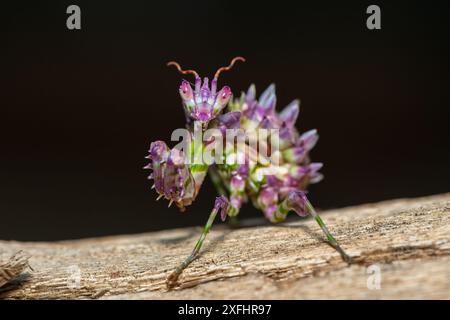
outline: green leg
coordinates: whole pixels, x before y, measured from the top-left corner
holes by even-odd
[[[309,213],[316,221],[319,225],[322,230],[325,234],[331,246],[340,253],[342,257],[347,263],[351,263],[351,259],[349,255],[345,252],[331,233],[321,218],[317,213],[312,205],[305,195],[302,191],[294,191],[289,194],[278,206],[277,209],[273,215],[273,221],[276,222],[283,221],[290,210],[294,210],[298,215],[303,216],[307,215]]]
[[[210,166],[208,172],[212,182],[215,187],[218,194],[223,196],[228,197],[230,190],[228,190],[222,181],[216,167],[214,166]],[[237,217],[237,212],[232,212],[235,214],[231,216],[230,216],[227,222],[230,228],[237,228],[241,225]],[[235,211],[235,209],[231,208],[227,209]]]
[[[212,182],[215,187],[217,192],[221,195],[226,196],[228,196],[228,193],[225,186],[223,184],[216,167],[212,166],[210,166],[208,172]]]
[[[312,205],[309,201],[310,200],[306,200],[306,207],[308,211],[316,221],[319,225],[322,230],[325,234],[330,244],[340,253],[342,257],[347,263],[351,263],[351,259],[349,255],[344,251],[337,241],[333,236],[321,218],[317,213]]]
[[[210,230],[218,212],[220,211],[225,212],[228,206],[228,202],[224,195],[216,198],[215,204],[213,209],[211,212],[207,222],[203,229],[203,231],[194,248],[191,254],[171,273],[167,279],[167,286],[170,288],[174,286],[177,282],[178,277],[182,272],[197,256],[201,248],[206,237]]]

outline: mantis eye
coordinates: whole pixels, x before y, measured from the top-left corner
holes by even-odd
[[[188,81],[184,80],[183,80],[180,86],[179,91],[180,94],[183,100],[191,100],[193,97],[193,92],[191,87]]]
[[[232,93],[230,87],[226,86],[225,86],[218,92],[217,96],[216,103],[220,105],[220,107],[224,107],[227,104],[231,97]]]

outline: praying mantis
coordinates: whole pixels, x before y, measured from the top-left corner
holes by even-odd
[[[170,149],[164,141],[156,141],[151,143],[148,156],[149,163],[144,168],[152,171],[148,178],[154,181],[153,187],[159,195],[169,201],[169,207],[173,202],[182,211],[195,200],[207,175],[209,175],[218,192],[212,211],[192,252],[167,278],[168,287],[175,286],[180,273],[197,257],[218,213],[223,221],[228,217],[236,217],[244,203],[250,201],[256,208],[260,209],[268,220],[274,223],[284,221],[289,211],[293,211],[302,217],[311,215],[326,235],[328,241],[341,255],[346,262],[350,262],[350,257],[341,247],[306,196],[307,185],[319,182],[324,176],[319,172],[323,163],[310,161],[309,153],[318,141],[318,135],[315,129],[300,134],[295,126],[299,111],[299,100],[294,100],[279,113],[275,110],[276,102],[275,85],[270,85],[257,99],[255,86],[251,85],[248,90],[239,97],[234,99],[230,87],[225,86],[218,90],[218,82],[220,74],[231,69],[236,63],[246,61],[241,57],[234,57],[229,65],[218,69],[210,83],[207,77],[202,79],[195,70],[185,70],[176,62],[171,61],[166,65],[175,67],[181,74],[194,76],[194,89],[188,80],[182,80],[179,91],[186,120],[186,129],[191,139],[196,132],[205,132],[213,129],[220,134],[208,140],[194,143],[190,138],[186,151],[175,148]],[[270,130],[270,142],[264,141],[264,148],[252,145],[247,141],[243,141],[244,148],[240,148],[234,138],[230,140],[225,133],[232,130],[242,133],[253,133],[259,130]],[[215,160],[211,162],[192,161],[213,146],[226,146],[222,153],[215,152]],[[263,149],[267,152],[266,158],[257,155]]]

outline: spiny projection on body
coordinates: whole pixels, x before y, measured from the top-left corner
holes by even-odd
[[[223,162],[210,164],[191,162],[185,158],[202,151],[212,141],[206,141],[198,149],[192,145],[186,153],[176,148],[171,149],[162,141],[151,142],[148,158],[151,162],[144,168],[152,171],[149,178],[154,180],[153,187],[159,195],[158,199],[163,197],[175,204],[182,211],[196,199],[205,177],[209,174],[218,192],[214,205],[203,231],[192,252],[167,278],[168,287],[175,285],[180,274],[196,257],[218,213],[224,221],[227,216],[234,217],[238,215],[242,205],[250,200],[255,207],[261,210],[266,218],[274,223],[283,221],[289,212],[293,211],[303,217],[311,214],[322,229],[331,245],[341,254],[345,261],[350,262],[350,258],[339,245],[305,195],[307,185],[319,182],[323,177],[319,171],[323,163],[311,162],[309,153],[318,140],[317,130],[310,130],[300,135],[295,126],[299,111],[299,100],[294,100],[279,113],[275,111],[276,102],[275,85],[270,85],[257,99],[255,86],[251,85],[246,93],[233,100],[231,88],[225,85],[219,91],[217,87],[220,74],[231,69],[237,61],[246,61],[241,57],[235,57],[228,66],[219,68],[210,84],[208,78],[202,79],[195,70],[183,70],[177,62],[169,62],[167,66],[174,66],[181,74],[194,76],[194,90],[187,80],[182,80],[179,90],[186,119],[186,126],[192,136],[196,129],[204,131],[213,127],[224,133],[227,129],[240,129],[246,132],[253,131],[259,128],[270,129],[278,129],[278,148],[268,145],[269,156],[277,156],[277,163],[260,163],[259,158],[251,155],[258,150],[251,150],[245,154],[236,147],[226,149]],[[226,160],[245,157],[240,164]],[[223,143],[235,144],[234,140]]]

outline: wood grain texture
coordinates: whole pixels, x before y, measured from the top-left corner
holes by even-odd
[[[29,257],[22,251],[18,251],[3,263],[0,263],[0,287],[1,287],[18,278],[24,271],[29,266],[28,261]]]
[[[216,226],[208,236],[201,254],[180,276],[178,288],[168,291],[165,284],[166,277],[191,251],[200,233],[200,227],[169,230],[137,235],[127,235],[48,243],[0,241],[0,261],[5,261],[17,251],[23,250],[31,256],[29,262],[33,269],[0,289],[0,299],[71,299],[76,298],[101,299],[281,299],[342,298],[361,299],[424,298],[450,299],[450,194],[413,199],[401,199],[322,212],[322,216],[342,246],[352,256],[354,263],[349,267],[334,249],[327,244],[318,226],[310,219],[294,219],[282,224],[229,229],[225,226]],[[373,265],[380,269],[381,289],[369,289],[367,283],[369,275],[367,267]]]

